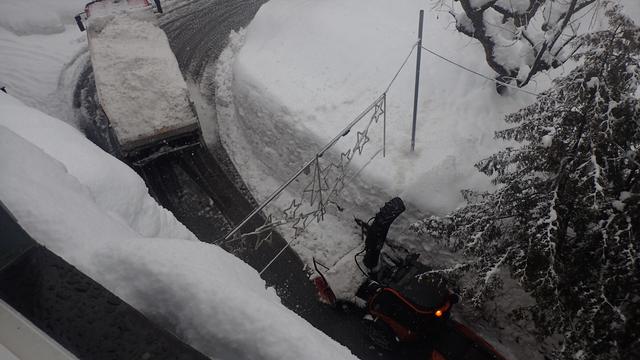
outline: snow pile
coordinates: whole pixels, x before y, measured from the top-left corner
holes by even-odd
[[[199,242],[168,212],[160,207],[149,197],[142,181],[133,171],[100,150],[73,128],[36,110],[28,108],[8,95],[0,95],[0,198],[30,235],[147,315],[160,321],[186,341],[205,353],[218,358],[286,359],[315,358],[352,358],[348,350],[337,344],[280,304],[273,290],[265,288],[265,283],[249,266],[218,247]]]
[[[394,2],[380,0],[328,1],[298,0],[273,0],[263,5],[243,37],[232,37],[237,54],[234,59],[221,59],[222,63],[231,61],[232,65],[218,64],[233,72],[233,78],[225,84],[218,80],[221,102],[235,101],[240,117],[221,116],[222,126],[240,126],[243,130],[236,135],[225,129],[228,143],[235,143],[237,135],[246,137],[248,143],[254,145],[254,156],[270,170],[269,175],[281,180],[290,174],[383,92],[416,40],[418,11],[426,7],[423,45],[466,67],[490,76],[494,73],[486,63],[482,48],[451,27],[452,17],[440,8],[430,8],[421,0]],[[504,127],[503,117],[534,101],[535,96],[511,90],[510,96],[502,97],[496,94],[494,83],[423,52],[415,153],[409,153],[414,84],[415,52],[387,94],[387,157],[375,159],[360,176],[388,194],[399,194],[423,211],[438,214],[446,213],[463,203],[459,190],[466,188],[488,188],[489,182],[471,165],[505,145],[493,139],[493,132]],[[543,75],[525,89],[539,93],[549,85],[549,79]],[[640,5],[631,0],[622,2],[634,12]],[[355,167],[362,165],[369,159],[365,156]]]
[[[124,144],[174,131],[197,124],[197,120],[190,104],[187,87],[165,34],[156,24],[155,15],[148,9],[138,9],[114,15],[111,9],[96,9],[89,19],[88,33],[91,56],[99,98],[120,143]]]
[[[33,143],[64,165],[68,172],[86,186],[95,202],[118,222],[123,223],[142,237],[165,237],[192,240],[198,240],[186,227],[177,221],[169,211],[160,207],[148,194],[148,190],[144,182],[132,169],[95,146],[80,133],[68,125],[25,106],[10,96],[3,96],[1,101],[2,113],[0,124],[9,128],[18,135]]]
[[[37,34],[20,36],[0,26],[0,86],[6,86],[7,91],[28,105],[63,119],[69,122],[73,122],[73,115],[70,109],[70,99],[76,79],[75,72],[81,69],[88,58],[86,50],[86,37],[84,33],[80,33],[75,25],[67,25],[64,32],[46,35]],[[0,2],[0,14],[3,14],[4,2]]]
[[[382,0],[341,2],[337,0],[317,1],[303,0],[291,1],[273,0],[264,5],[246,31],[232,36],[230,46],[220,57],[215,76],[218,117],[221,139],[257,199],[263,200],[363,110],[383,93],[416,41],[418,12],[424,1],[387,2]],[[387,93],[386,158],[379,155],[370,160],[382,146],[382,123],[372,124],[363,154],[354,158],[351,168],[352,173],[364,168],[358,176],[349,180],[340,198],[345,211],[327,214],[323,223],[313,225],[292,245],[308,263],[313,256],[328,265],[333,265],[361,244],[359,230],[353,226],[353,215],[367,220],[392,196],[401,196],[407,205],[407,210],[392,227],[390,237],[406,243],[413,237],[405,231],[410,223],[430,213],[444,214],[462,203],[461,188],[489,188],[489,180],[475,170],[473,164],[502,145],[493,141],[493,131],[504,127],[502,116],[534,100],[533,96],[520,93],[505,98],[496,94],[494,83],[466,72],[426,53],[423,58],[415,153],[409,153],[410,143],[415,61],[415,51]],[[435,11],[426,11],[423,44],[468,67],[490,74],[481,49],[469,45],[468,39],[447,26],[452,19]],[[340,158],[339,153],[353,146],[366,119],[322,158]],[[451,256],[425,244],[414,244],[427,261]],[[301,193],[297,187],[294,192],[285,193],[276,205],[281,210],[287,207],[293,195]],[[289,230],[283,229],[284,235],[291,235]]]
[[[233,92],[240,114],[238,118],[249,143],[270,143],[277,147],[286,147],[291,138],[305,136],[306,150],[315,151],[334,136],[353,118],[382,93],[416,40],[417,15],[424,2],[416,0],[398,3],[379,0],[343,2],[334,0],[320,2],[301,0],[295,2],[275,0],[265,4],[247,30],[246,41],[237,55],[233,69]],[[519,93],[507,98],[496,94],[493,83],[457,68],[425,53],[423,60],[415,153],[409,153],[415,57],[411,58],[389,91],[387,99],[387,156],[377,158],[366,167],[360,177],[386,194],[399,194],[422,212],[443,214],[462,203],[459,190],[466,188],[486,188],[489,181],[478,174],[472,165],[499,147],[493,139],[493,132],[502,127],[502,116],[534,100],[533,96]],[[447,26],[451,19],[434,11],[427,11],[423,44],[468,67],[490,74],[490,68],[484,63],[482,50],[469,44],[468,40]],[[297,151],[286,150],[287,158],[282,155],[274,156],[261,145],[255,156],[276,174],[288,174],[304,160]],[[365,155],[354,167],[362,167],[369,158]],[[286,133],[285,139],[277,137]]]
[[[18,35],[41,34],[50,34],[65,32],[65,25],[74,23],[74,16],[84,10],[84,4],[88,2],[84,0],[3,0],[0,6],[0,26]]]
[[[426,6],[423,45],[463,66],[490,76],[494,73],[486,63],[483,48],[451,27],[452,17],[438,8],[428,8],[423,0],[392,2],[381,0],[328,1],[296,0],[273,0],[263,5],[246,32],[232,35],[230,47],[220,56],[215,80],[221,138],[257,199],[264,199],[385,90],[416,40],[418,11]],[[426,214],[445,214],[464,203],[460,191],[467,188],[482,190],[492,188],[489,179],[475,169],[474,164],[508,144],[494,140],[493,134],[506,126],[502,117],[534,101],[534,95],[512,90],[509,96],[498,96],[493,82],[459,68],[427,52],[423,52],[415,153],[410,151],[415,59],[415,51],[387,93],[386,156],[369,160],[382,145],[382,128],[378,123],[369,131],[371,139],[362,156],[354,158],[352,169],[366,168],[348,186],[342,197],[348,216],[370,217],[387,200],[398,194],[409,206],[403,217],[418,218]],[[348,240],[349,246],[344,246],[346,231],[334,231],[338,238],[315,233],[293,246],[305,257],[318,256],[317,249],[330,248],[346,254],[356,242]],[[339,157],[340,152],[353,145],[356,130],[338,143],[329,156]],[[525,89],[531,92],[541,92],[550,84],[549,77],[541,75]],[[341,226],[334,222],[322,229],[350,226],[348,218]],[[281,210],[289,205],[286,200],[276,204]]]

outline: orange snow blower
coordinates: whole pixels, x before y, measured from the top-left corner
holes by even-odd
[[[377,347],[390,351],[396,351],[402,344],[418,345],[419,359],[446,360],[505,360],[494,348],[468,328],[450,318],[452,307],[460,301],[460,297],[441,283],[430,282],[418,275],[428,269],[417,264],[418,254],[397,255],[403,251],[394,248],[391,255],[381,254],[390,227],[397,217],[405,211],[405,206],[402,200],[396,197],[385,204],[373,218],[366,222],[356,218],[356,223],[360,226],[365,243],[365,249],[355,256],[354,260],[367,279],[356,291],[357,301],[366,313],[366,318],[371,319],[370,338]],[[340,303],[318,266],[325,267],[314,260],[314,266],[318,276],[313,279],[320,301],[333,306]],[[360,266],[357,258],[363,254],[362,261],[367,271]]]

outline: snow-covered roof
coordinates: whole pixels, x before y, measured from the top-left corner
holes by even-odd
[[[267,288],[265,282],[253,268],[218,246],[198,241],[169,211],[159,206],[149,194],[143,180],[128,166],[104,152],[71,126],[25,105],[9,95],[0,92],[0,199],[30,236],[147,316],[153,318],[161,316],[165,325],[173,329],[180,338],[208,356],[231,359],[355,359],[348,349],[334,341],[283,305],[273,288]]]

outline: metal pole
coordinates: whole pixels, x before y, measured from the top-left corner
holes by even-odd
[[[383,96],[383,110],[384,108],[383,117],[383,157],[386,157],[386,115],[387,111],[386,104],[386,93],[384,93]]]
[[[415,85],[414,101],[413,112],[412,133],[411,142],[411,152],[413,152],[415,148],[416,120],[417,116],[418,96],[419,90],[420,66],[421,62],[422,42],[423,26],[424,10],[420,10],[419,19],[418,39],[417,52],[416,72]]]

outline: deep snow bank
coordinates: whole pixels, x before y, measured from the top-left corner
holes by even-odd
[[[245,43],[238,53],[234,68],[234,96],[240,99],[240,113],[251,113],[251,117],[240,117],[251,142],[271,142],[280,146],[288,140],[274,137],[265,140],[265,135],[286,133],[282,128],[294,129],[316,140],[307,146],[314,150],[337,134],[344,125],[382,93],[416,40],[418,11],[426,5],[422,0],[391,2],[382,0],[364,1],[294,1],[274,0],[264,5],[247,30]],[[462,200],[459,190],[471,187],[486,187],[489,181],[475,171],[472,165],[501,146],[493,140],[493,132],[503,126],[502,117],[533,100],[533,96],[519,93],[502,98],[495,93],[493,83],[463,71],[425,53],[423,57],[422,77],[415,153],[409,153],[415,55],[409,62],[389,91],[387,102],[387,158],[376,158],[362,173],[362,177],[389,194],[401,194],[404,198],[424,211],[442,214],[458,206]],[[490,74],[482,50],[448,26],[451,21],[448,14],[427,8],[423,44],[468,67]],[[283,173],[291,173],[291,161],[282,161],[282,156],[257,156],[272,169],[289,168]],[[262,127],[272,126],[273,132],[255,131],[258,122]]]
[[[237,121],[249,143],[255,146],[254,156],[268,168],[276,179],[281,180],[336,134],[352,119],[383,92],[417,38],[418,11],[425,8],[425,23],[423,45],[460,64],[489,76],[494,73],[485,62],[485,55],[480,45],[456,31],[447,7],[422,0],[390,1],[380,0],[324,1],[302,0],[271,0],[263,6],[247,29],[244,43],[238,51],[233,67],[232,91],[239,114]],[[490,187],[488,179],[474,168],[473,164],[506,145],[493,139],[493,132],[505,127],[502,117],[534,101],[535,96],[515,91],[503,98],[495,93],[494,83],[423,52],[415,154],[409,152],[411,132],[415,62],[415,52],[388,92],[387,105],[387,158],[376,158],[364,171],[361,177],[387,194],[398,194],[425,212],[444,214],[463,203],[460,190],[467,188],[485,189]],[[627,13],[635,19],[640,17],[640,6],[636,0],[620,0]],[[550,85],[549,77],[541,74],[526,90],[540,92]],[[596,30],[600,25],[588,17],[580,32]],[[362,166],[369,158],[364,156],[355,166]],[[381,146],[381,136],[377,137],[372,146]]]
[[[114,220],[125,224],[138,234],[145,237],[161,237],[191,240],[198,239],[167,210],[159,206],[148,194],[148,190],[144,182],[131,168],[103,151],[88,140],[79,132],[68,125],[37,110],[25,106],[10,96],[1,96],[0,105],[2,110],[0,124],[9,128],[18,135],[33,143],[65,166],[68,172],[86,186],[92,197]]]
[[[323,1],[303,0],[273,0],[263,5],[247,29],[231,35],[230,44],[220,57],[210,81],[215,83],[220,138],[255,197],[260,201],[266,198],[384,91],[417,39],[418,10],[425,9],[424,46],[466,67],[490,76],[494,73],[485,62],[485,55],[480,45],[455,30],[450,13],[421,0],[394,2],[382,0]],[[422,59],[416,151],[410,152],[415,62],[415,51],[387,93],[386,156],[369,160],[382,145],[382,124],[373,125],[363,156],[354,157],[352,172],[365,169],[348,182],[341,196],[342,213],[329,213],[321,224],[314,224],[291,245],[309,264],[312,256],[333,265],[359,245],[360,239],[353,227],[352,215],[367,219],[387,200],[399,194],[407,204],[407,211],[396,221],[395,228],[405,231],[407,223],[430,214],[445,214],[463,203],[460,189],[491,189],[490,179],[476,170],[473,164],[508,144],[494,140],[493,133],[507,126],[502,117],[534,101],[533,95],[512,90],[509,96],[497,96],[494,83],[423,51]],[[429,243],[417,244],[410,234],[397,232],[392,230],[389,236],[422,253],[422,261],[431,264],[455,261],[451,254]],[[281,217],[293,197],[302,194],[301,186],[295,182],[267,212]],[[324,156],[338,158],[340,153],[354,144],[358,132],[352,131]],[[542,92],[550,83],[550,78],[564,70],[560,68],[550,75],[541,74],[525,90]],[[623,0],[635,20],[640,17],[637,0]],[[580,31],[596,30],[604,22],[600,19],[591,26],[583,26]],[[288,226],[280,229],[286,236],[294,233]]]
[[[0,27],[7,29],[18,35],[45,34],[62,33],[65,29],[65,25],[74,23],[73,16],[82,11],[87,0],[3,0],[0,6]]]
[[[70,126],[22,104],[8,95],[0,95],[0,198],[32,237],[70,262],[144,313],[160,321],[196,348],[217,358],[286,359],[315,358],[319,359],[352,357],[347,349],[337,344],[280,304],[279,300],[252,268],[218,247],[199,242],[167,211],[161,208],[150,198],[142,181],[135,173],[117,160],[104,153]]]

